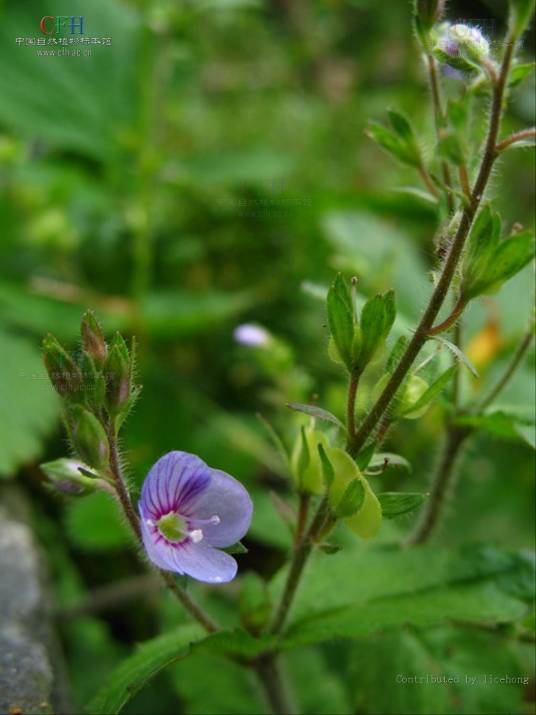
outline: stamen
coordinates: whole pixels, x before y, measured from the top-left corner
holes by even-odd
[[[216,515],[212,515],[211,517],[207,519],[189,518],[188,521],[190,525],[195,526],[199,526],[218,525],[221,521],[220,517]]]
[[[203,532],[201,529],[195,529],[189,532],[188,531],[188,535],[194,543],[198,543],[203,540],[204,537]]]

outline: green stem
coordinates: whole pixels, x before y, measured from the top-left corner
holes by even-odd
[[[437,527],[444,510],[446,499],[451,488],[456,471],[456,465],[463,445],[472,430],[462,429],[451,425],[448,429],[445,442],[439,462],[437,471],[431,485],[431,491],[421,518],[415,530],[406,541],[407,546],[422,544],[429,540]]]
[[[533,330],[531,326],[520,342],[510,362],[504,372],[486,398],[479,404],[479,410],[483,411],[494,401],[510,381],[520,365],[532,342],[534,335]]]
[[[269,630],[270,634],[276,634],[280,633],[285,623],[305,566],[313,548],[315,538],[322,527],[324,523],[327,510],[329,505],[327,496],[325,496],[318,507],[312,522],[303,539],[294,553],[289,572],[282,596],[272,624]]]
[[[436,132],[439,141],[440,130],[445,121],[445,117],[437,73],[437,63],[433,55],[427,52],[428,71],[433,103]],[[448,212],[452,214],[454,210],[454,203],[452,191],[452,180],[448,163],[443,159],[441,166],[443,178],[443,182],[447,188],[445,192]]]
[[[258,677],[274,715],[291,715],[296,711],[292,705],[290,698],[279,663],[275,654],[271,652],[264,654],[251,664]]]
[[[456,271],[468,234],[485,190],[497,155],[495,147],[500,125],[505,87],[514,49],[514,42],[508,37],[499,76],[494,89],[488,131],[484,153],[476,181],[471,194],[471,199],[464,209],[458,229],[443,267],[441,275],[419,324],[413,336],[386,386],[353,439],[349,450],[352,457],[357,454],[385,412],[421,349],[445,300]]]
[[[355,436],[355,415],[357,391],[360,375],[355,373],[351,375],[348,388],[346,418],[346,422],[348,437],[348,442],[351,443]]]
[[[509,136],[496,145],[496,150],[499,154],[512,144],[518,141],[522,141],[526,139],[532,139],[536,137],[536,127],[532,127],[514,133]]]
[[[462,313],[466,306],[466,302],[460,297],[457,302],[451,313],[444,321],[430,329],[428,333],[429,336],[437,335],[449,329],[455,323]]]

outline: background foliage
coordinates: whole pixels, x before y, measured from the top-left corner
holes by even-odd
[[[17,47],[15,37],[37,36],[39,18],[51,11],[46,2],[0,3],[0,210],[2,218],[0,249],[0,475],[18,480],[33,497],[35,527],[49,555],[76,708],[82,707],[133,645],[164,630],[164,638],[195,639],[181,631],[183,616],[165,595],[150,589],[113,608],[72,617],[72,610],[92,590],[139,575],[139,565],[110,503],[100,495],[66,504],[45,492],[37,464],[65,453],[58,403],[45,378],[37,345],[48,330],[73,346],[82,309],[94,307],[108,332],[119,328],[140,338],[139,375],[144,391],[123,435],[135,485],[158,456],[174,448],[190,451],[239,478],[252,492],[256,512],[240,569],[270,580],[281,564],[291,538],[273,506],[271,494],[290,495],[283,468],[255,412],[271,419],[290,445],[302,420],[285,411],[284,402],[320,395],[322,404],[338,415],[344,411],[344,386],[328,356],[324,293],[336,270],[360,276],[359,293],[366,296],[395,287],[399,312],[395,333],[415,324],[428,293],[427,272],[433,267],[436,208],[417,188],[412,171],[396,165],[362,134],[370,117],[383,119],[387,107],[395,104],[410,114],[428,153],[434,146],[427,85],[410,29],[410,3],[330,0],[303,2],[243,0],[55,2],[54,13],[85,15],[88,35],[112,37],[112,47],[96,47],[92,57],[36,57],[35,48]],[[522,616],[528,587],[525,561],[511,550],[533,547],[534,510],[533,457],[526,440],[531,430],[514,431],[495,421],[464,453],[459,483],[437,545],[401,555],[393,546],[413,521],[407,516],[387,523],[373,546],[336,534],[345,551],[323,559],[300,593],[289,633],[286,666],[297,684],[296,698],[305,713],[530,713],[533,685],[396,685],[397,673],[534,675],[530,643],[519,642],[506,624],[498,634],[462,626],[473,618],[508,624]],[[247,673],[208,647],[165,670],[126,705],[126,712],[174,712],[197,713],[263,713],[265,706]],[[527,324],[532,304],[533,276],[528,266],[496,298],[474,301],[465,323],[467,353],[480,372],[479,379],[463,375],[467,396],[495,382]],[[391,468],[380,479],[382,490],[424,491],[441,434],[442,412],[440,405],[418,422],[405,422],[390,434],[388,447],[411,461],[412,471]],[[509,152],[501,161],[492,192],[506,223],[534,224],[534,157],[527,151]],[[449,18],[475,20],[496,39],[504,32],[504,2],[450,2]],[[533,410],[534,384],[527,364],[501,396],[501,408],[527,421]],[[517,87],[504,126],[512,132],[534,121],[534,79]],[[279,340],[266,354],[235,344],[232,329],[246,320],[261,323]],[[215,590],[190,587],[232,628],[235,584]],[[533,39],[528,35],[522,52],[531,60]],[[361,388],[361,407],[373,385]],[[477,136],[484,111],[473,118]]]

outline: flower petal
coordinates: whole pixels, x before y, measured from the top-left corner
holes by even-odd
[[[209,486],[196,502],[191,513],[193,519],[209,519],[215,515],[219,517],[219,524],[202,525],[204,543],[218,547],[227,547],[239,541],[247,532],[251,522],[253,507],[251,499],[247,491],[241,483],[223,471],[211,469],[211,481]]]
[[[144,546],[148,557],[151,562],[161,569],[175,571],[182,573],[177,567],[175,561],[175,555],[176,547],[172,545],[164,539],[160,537],[154,528],[147,523],[147,516],[140,507],[141,521],[141,529]]]
[[[226,553],[210,546],[204,542],[196,543],[190,542],[175,550],[174,561],[176,567],[174,570],[206,583],[223,583],[231,581],[237,575],[237,564],[234,558]]]
[[[195,455],[179,451],[172,451],[157,461],[150,470],[144,482],[141,495],[140,504],[148,518],[158,520],[162,515],[174,510],[188,510],[195,501],[207,488],[211,480],[210,469],[200,458]]]

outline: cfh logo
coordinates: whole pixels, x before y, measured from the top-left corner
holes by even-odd
[[[54,35],[60,35],[69,33],[73,35],[77,34],[82,35],[84,34],[84,16],[43,16],[40,22],[40,28],[42,33],[49,36]]]

